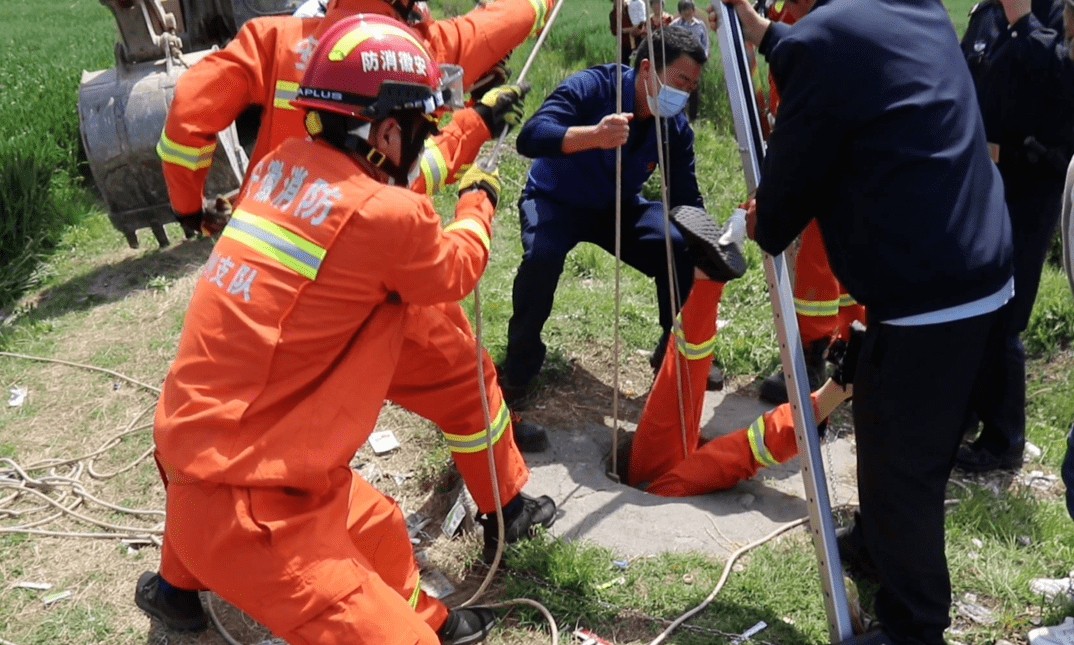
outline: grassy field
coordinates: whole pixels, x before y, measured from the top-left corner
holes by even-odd
[[[0,15],[0,234],[15,221],[55,213],[64,221],[78,221],[34,252],[27,269],[0,276],[0,344],[0,385],[28,392],[22,405],[0,408],[0,640],[20,645],[171,643],[205,645],[225,642],[216,632],[183,637],[154,627],[130,602],[135,578],[158,563],[158,549],[143,542],[58,533],[149,533],[162,522],[163,490],[147,452],[152,445],[147,416],[171,358],[197,270],[209,253],[209,240],[185,242],[160,251],[146,230],[141,250],[130,250],[96,204],[79,148],[74,108],[79,72],[110,66],[115,28],[109,12],[95,0],[5,0]],[[1047,266],[1026,343],[1032,354],[1028,375],[1027,434],[1043,453],[1025,466],[1022,476],[972,478],[949,490],[948,549],[956,598],[966,607],[977,605],[990,611],[990,623],[968,620],[958,608],[948,640],[977,645],[1003,638],[1019,644],[1036,624],[1055,624],[1073,609],[1068,602],[1046,600],[1028,591],[1031,577],[1063,577],[1074,568],[1074,528],[1063,506],[1058,471],[1074,409],[1070,343],[1074,309],[1065,277],[1054,264]],[[510,575],[499,575],[490,599],[528,596],[549,605],[561,626],[585,625],[621,644],[648,642],[671,620],[706,596],[725,564],[709,553],[666,554],[633,562],[625,573],[612,563],[618,555],[585,543],[566,543],[546,537],[509,552]],[[823,642],[827,632],[813,549],[801,530],[753,551],[739,564],[711,608],[667,640],[679,644],[728,642],[746,625],[763,619],[771,626],[756,640],[787,645]],[[563,394],[562,379],[578,366],[606,376],[613,368],[615,261],[598,249],[583,245],[570,255],[545,336],[551,354],[538,386],[548,400]],[[724,292],[717,352],[733,387],[749,388],[778,363],[758,249],[747,246],[750,271]],[[377,483],[405,507],[441,512],[457,482],[442,445],[423,422],[389,407],[381,417],[411,449],[384,462],[384,471],[408,476]],[[528,111],[568,73],[612,58],[614,49],[607,27],[608,0],[570,0],[527,78],[535,86]],[[698,176],[708,209],[722,220],[745,195],[738,152],[729,130],[718,59],[707,65],[697,132]],[[528,162],[507,150],[499,167],[505,187],[494,229],[492,260],[481,286],[482,338],[495,359],[502,357],[513,275],[520,252],[514,207]],[[646,356],[658,333],[651,281],[623,267],[618,329],[623,345],[618,367],[643,394],[649,377]],[[472,587],[485,571],[475,564],[477,539],[468,535],[436,542],[429,556],[458,585]],[[518,609],[489,640],[510,644],[548,642],[541,618],[529,609]],[[225,625],[241,643],[256,643],[269,635],[229,607],[218,605]],[[15,465],[29,469],[30,492],[13,504]],[[957,31],[963,30],[971,0],[948,2]],[[449,194],[436,199],[439,211],[449,217],[455,199]],[[520,70],[530,45],[517,49],[511,67]],[[4,301],[2,284],[11,277],[12,290],[22,297]],[[465,10],[470,3],[456,0],[442,10]],[[48,603],[50,596],[67,591],[71,596]],[[19,583],[49,583],[48,591]],[[174,241],[182,238],[176,224],[169,233]],[[622,574],[624,584],[605,584]],[[49,505],[47,495],[68,510]]]

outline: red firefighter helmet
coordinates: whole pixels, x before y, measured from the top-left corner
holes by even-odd
[[[375,14],[358,14],[341,20],[327,30],[315,50],[293,103],[304,108],[328,111],[372,121],[380,120],[397,110],[416,109],[425,114],[433,114],[445,109],[454,109],[462,105],[462,69],[457,66],[437,63],[417,34],[404,24],[394,19]]]

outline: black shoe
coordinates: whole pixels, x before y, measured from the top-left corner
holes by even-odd
[[[169,630],[178,631],[202,631],[208,627],[208,619],[201,604],[198,592],[171,587],[167,593],[162,593],[160,587],[161,577],[156,573],[147,571],[142,574],[137,583],[134,600],[136,605],[150,617],[159,621]]]
[[[551,497],[544,495],[534,498],[521,493],[504,506],[504,527],[505,543],[510,544],[534,535],[538,526],[551,527],[555,520],[556,506]],[[484,542],[482,556],[485,563],[491,563],[495,557],[498,543],[498,529],[496,513],[480,514],[477,521],[482,525]]]
[[[955,467],[967,473],[983,473],[998,470],[1020,470],[1023,463],[1023,448],[1001,455],[997,455],[986,449],[972,446],[961,446],[957,453]]]
[[[496,615],[491,608],[481,606],[474,606],[450,610],[444,623],[437,631],[437,635],[442,645],[463,645],[479,642],[485,639],[496,622]]]
[[[814,391],[820,387],[826,378],[825,354],[830,342],[828,338],[820,338],[806,344],[804,348],[806,371],[810,392]],[[787,403],[788,399],[786,384],[782,370],[780,370],[763,380],[759,389],[759,398],[776,404]]]
[[[525,409],[532,401],[532,393],[528,383],[520,385],[512,383],[503,370],[502,366],[496,364],[497,378],[498,384],[500,388],[504,402],[513,410],[520,409]]]
[[[850,578],[856,582],[879,584],[879,574],[875,564],[865,546],[859,523],[856,518],[853,524],[837,534],[837,544],[841,561]]]
[[[856,367],[861,350],[866,328],[861,322],[855,321],[849,326],[849,340],[838,339],[832,343],[827,352],[827,360],[834,365],[831,379],[838,384],[842,386],[854,383]]]
[[[719,391],[723,389],[724,385],[724,375],[721,368],[717,365],[714,362],[710,368],[706,383],[706,391]]]
[[[721,244],[719,239],[725,231],[703,209],[691,206],[678,206],[669,211],[669,218],[675,223],[685,239],[687,248],[696,267],[714,281],[725,282],[742,276],[747,268],[745,259],[738,245],[733,243]]]
[[[550,444],[545,429],[540,425],[524,419],[518,414],[511,411],[511,420],[515,444],[522,453],[533,453],[542,452],[548,449]]]

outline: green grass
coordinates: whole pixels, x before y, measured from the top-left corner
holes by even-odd
[[[10,0],[5,3],[0,28],[0,308],[43,280],[38,267],[53,251],[65,228],[77,223],[92,202],[92,193],[87,191],[85,161],[80,148],[76,100],[81,70],[111,66],[111,42],[116,31],[110,13],[97,3],[84,0],[57,6],[49,20],[42,20],[40,3],[29,0]]]
[[[79,148],[75,100],[80,70],[110,67],[115,29],[109,12],[95,0],[6,0],[0,25],[0,240],[0,303],[8,303],[0,329],[0,350],[84,361],[158,384],[174,353],[192,273],[208,252],[208,242],[183,243],[165,250],[130,251],[102,213],[88,206],[95,198]],[[983,645],[1001,637],[1018,643],[1035,623],[1055,624],[1074,609],[1061,601],[1046,602],[1027,591],[1031,577],[1063,577],[1074,565],[1074,536],[1059,484],[1041,491],[1002,481],[994,490],[976,483],[950,493],[958,499],[947,518],[948,552],[956,598],[971,592],[998,617],[994,622],[951,637],[968,645]],[[546,536],[508,550],[505,598],[524,595],[544,602],[567,631],[578,623],[622,642],[648,641],[670,621],[706,597],[725,564],[706,553],[666,553],[616,566],[617,553],[582,542],[563,542]],[[103,557],[81,543],[1,533],[0,637],[23,644],[156,642],[129,606],[129,582],[156,563],[155,549],[132,553],[113,543]],[[22,408],[0,409],[0,456],[32,461],[44,455],[83,455],[126,426],[154,397],[124,382],[117,390],[112,377],[0,357],[0,392],[17,383],[32,391]],[[724,643],[762,619],[768,624],[758,641],[794,645],[826,641],[827,627],[813,547],[801,534],[791,534],[749,553],[709,609],[670,637],[669,644]],[[1061,270],[1048,265],[1025,340],[1030,355],[1026,433],[1043,455],[1025,468],[1057,475],[1074,409],[1070,340],[1074,333],[1074,303]],[[616,265],[604,251],[582,244],[569,257],[545,336],[551,353],[542,381],[558,380],[577,358],[613,344]],[[759,250],[747,244],[748,274],[728,285],[721,303],[717,355],[729,374],[747,378],[770,373],[778,360]],[[607,28],[608,0],[571,0],[565,7],[527,79],[535,86],[526,109],[531,113],[566,74],[613,58],[613,39]],[[739,153],[729,129],[717,54],[704,70],[701,119],[696,123],[698,180],[709,211],[722,221],[745,196]],[[520,255],[516,202],[528,164],[507,146],[499,168],[505,187],[494,226],[492,258],[481,284],[482,334],[494,359],[502,359],[514,272]],[[650,350],[659,333],[653,281],[622,266],[619,332],[625,360],[635,360],[637,350]],[[132,507],[159,507],[162,495],[155,471],[149,463],[102,483],[111,499]],[[57,588],[83,589],[81,597],[43,609],[40,594],[5,584],[39,574],[40,560],[60,548],[70,570],[52,580]],[[429,439],[425,458],[409,466],[426,489],[454,483],[444,443]],[[508,642],[540,642],[545,623],[530,609],[516,609],[512,623],[494,636]],[[128,437],[94,467],[109,472],[123,466],[150,444],[148,432]],[[971,0],[949,1],[957,31],[962,31]],[[29,244],[21,231],[41,220],[49,223],[39,242]],[[455,199],[449,191],[434,203],[449,220]],[[451,0],[441,9],[446,13],[467,11],[469,1]],[[510,65],[517,73],[532,45],[517,49]],[[9,260],[13,242],[22,259]]]

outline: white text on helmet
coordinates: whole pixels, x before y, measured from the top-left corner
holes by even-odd
[[[361,52],[362,72],[381,71],[399,71],[411,73],[424,77],[427,71],[426,62],[423,58],[404,51],[385,50],[380,52],[368,51]]]
[[[314,98],[323,100],[342,101],[343,97],[342,93],[337,91],[331,90],[307,87],[300,87],[297,92],[298,96],[308,98]]]

